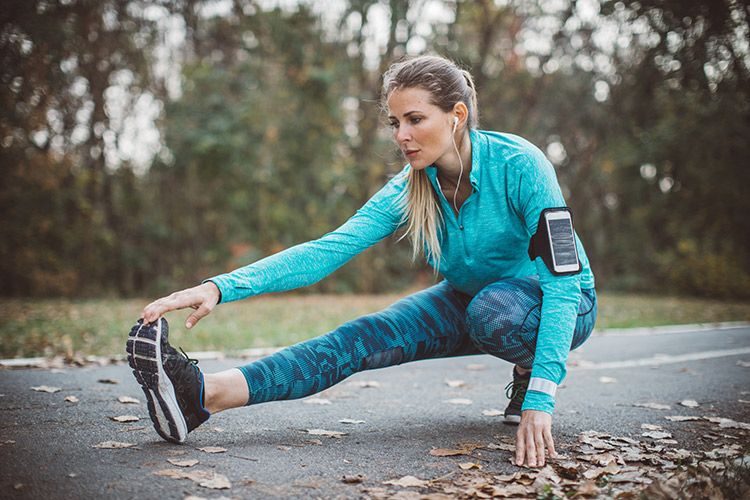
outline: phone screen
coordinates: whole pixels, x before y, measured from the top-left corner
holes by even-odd
[[[567,218],[559,219],[548,219],[549,234],[552,246],[553,257],[555,266],[566,266],[577,265],[578,262],[571,219]]]

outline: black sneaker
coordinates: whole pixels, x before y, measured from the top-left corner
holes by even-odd
[[[504,423],[516,425],[520,423],[522,411],[522,407],[530,380],[531,376],[531,371],[524,375],[520,375],[514,367],[513,370],[513,379],[506,387],[506,396],[510,401],[504,412]]]
[[[181,443],[185,441],[187,434],[209,418],[210,413],[204,409],[202,404],[204,380],[196,361],[177,351],[168,342],[168,323],[163,317],[154,322],[145,324],[141,318],[130,332],[126,345],[129,364],[136,379],[142,387],[148,402],[148,408],[151,419],[158,434],[167,441]]]

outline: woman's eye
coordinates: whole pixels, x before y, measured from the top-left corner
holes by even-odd
[[[421,122],[422,118],[420,117],[413,117],[411,120],[412,124],[417,124]]]
[[[388,125],[393,129],[398,128],[399,124],[398,122],[392,122]]]

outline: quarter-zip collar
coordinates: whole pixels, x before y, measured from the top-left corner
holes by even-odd
[[[472,129],[469,132],[472,149],[472,154],[471,169],[469,173],[469,179],[474,191],[479,191],[479,187],[481,175],[480,168],[481,163],[480,159],[486,151],[482,149],[486,146],[481,135],[476,131]],[[439,193],[441,190],[438,180],[437,181],[438,170],[436,165],[432,164],[424,169],[434,189]]]

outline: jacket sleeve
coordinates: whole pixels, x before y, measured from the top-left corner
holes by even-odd
[[[394,177],[374,195],[356,213],[337,229],[315,240],[296,245],[229,273],[223,274],[204,280],[214,282],[221,292],[221,304],[271,292],[280,292],[311,285],[328,276],[355,256],[393,233],[403,224],[402,217],[405,206],[406,184],[408,167]]]
[[[551,414],[554,410],[556,389],[566,375],[566,363],[574,332],[581,295],[580,275],[554,276],[539,256],[535,263],[543,296],[540,321],[530,383],[522,408],[544,411]],[[515,169],[509,186],[512,190],[510,197],[516,211],[526,227],[530,237],[536,232],[540,214],[545,208],[561,207],[566,205],[553,168],[543,153],[535,149],[514,158]],[[580,242],[576,236],[576,243],[581,253]]]

